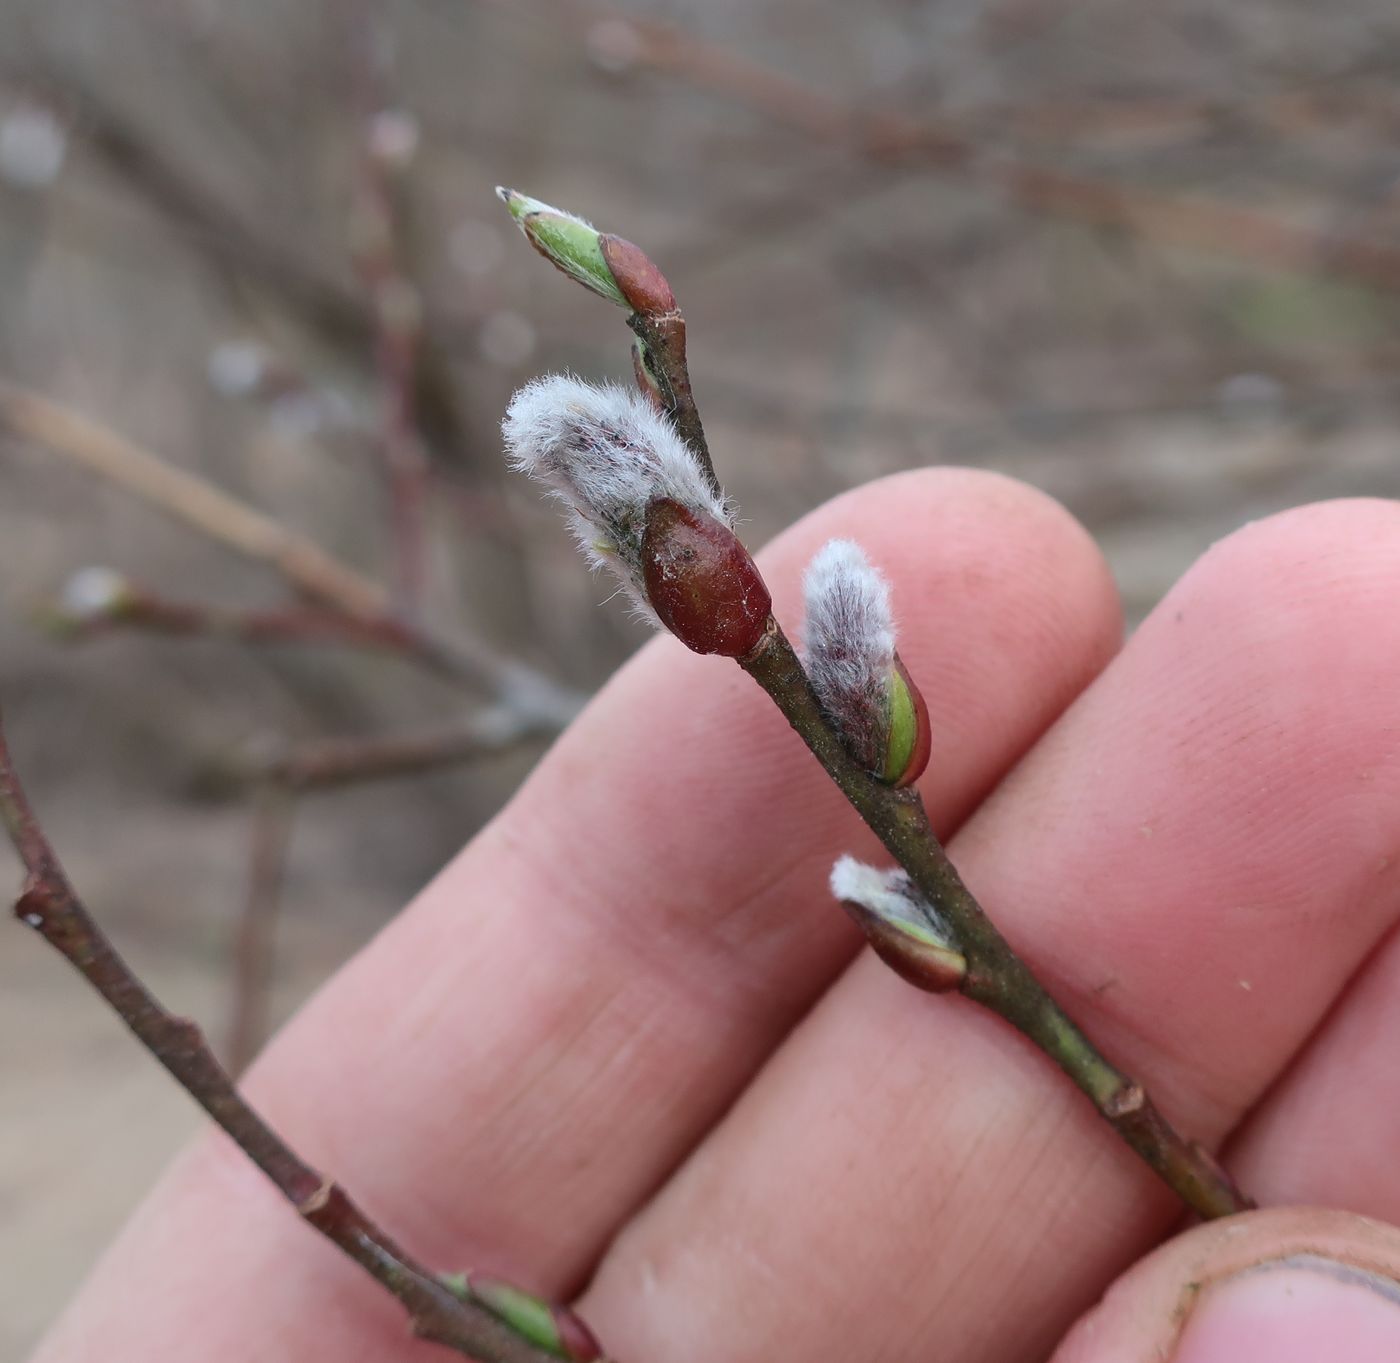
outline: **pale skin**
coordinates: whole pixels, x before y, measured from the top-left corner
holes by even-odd
[[[1096,548],[1065,512],[1029,488],[985,474],[940,469],[860,488],[808,517],[760,556],[780,620],[796,625],[801,567],[830,536],[857,538],[892,581],[901,652],[929,702],[935,747],[922,789],[964,877],[1013,942],[1113,1059],[1146,1081],[1175,1125],[1213,1144],[1262,1205],[1336,1208],[1262,1213],[1180,1235],[1177,1207],[1046,1060],[964,999],[919,995],[870,957],[824,887],[837,853],[879,854],[767,699],[733,666],[659,639],[614,678],[503,813],[283,1031],[254,1069],[249,1093],[302,1152],[339,1177],[395,1236],[442,1270],[477,1266],[572,1301],[623,1363],[799,1360],[1121,1363],[1400,1358],[1400,1310],[1384,1289],[1400,1258],[1400,1128],[1400,504],[1355,501],[1303,508],[1241,530],[1196,564],[1125,646],[1113,588]],[[181,1159],[140,1211],[35,1357],[45,1363],[130,1359],[151,1363],[363,1363],[451,1357],[407,1338],[398,1306],[301,1224],[226,1142],[211,1135]],[[1193,1287],[1300,1253],[1302,1267],[1241,1278],[1255,1310],[1271,1291],[1323,1320],[1319,1336],[1293,1321],[1273,1344],[1209,1304],[1234,1289]],[[1343,1282],[1326,1263],[1361,1264],[1372,1277]]]

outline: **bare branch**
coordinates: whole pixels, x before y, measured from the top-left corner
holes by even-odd
[[[175,599],[129,579],[120,578],[121,586],[109,601],[94,608],[82,608],[65,597],[41,603],[35,612],[37,622],[64,640],[87,640],[123,629],[176,638],[206,637],[253,645],[294,643],[318,646],[339,646],[390,653],[412,653],[417,645],[412,634],[389,616],[368,619],[318,607],[290,607],[268,610],[252,610]],[[91,570],[84,569],[71,580],[76,584]]]
[[[41,71],[30,68],[21,73],[0,71],[0,78],[30,87],[37,84],[47,97],[68,111],[92,150],[135,191],[187,237],[223,275],[300,320],[306,329],[361,365],[373,345],[376,327],[370,311],[350,287],[311,269],[274,237],[265,235],[154,141],[140,126],[74,70],[51,67]],[[445,462],[459,464],[468,429],[447,363],[435,336],[426,338],[415,378],[415,397],[428,437]]]
[[[267,1034],[267,998],[271,980],[275,930],[279,913],[295,807],[291,791],[269,784],[260,789],[254,802],[247,887],[234,948],[233,985],[228,1027],[227,1064],[232,1075],[241,1075],[255,1055]]]
[[[25,795],[3,735],[0,730],[0,819],[28,871],[24,889],[15,907],[16,915],[63,955],[116,1012],[146,1048],[270,1180],[304,1220],[343,1251],[404,1305],[416,1333],[469,1358],[495,1363],[556,1363],[561,1353],[527,1341],[496,1314],[455,1291],[401,1248],[351,1200],[344,1190],[302,1160],[243,1098],[193,1022],[168,1013],[117,953],[72,888]]]
[[[552,23],[562,8],[585,33],[603,20],[624,24],[636,41],[629,57],[642,65],[743,105],[813,140],[844,145],[869,158],[898,165],[917,164],[993,189],[1029,212],[1127,232],[1143,240],[1243,259],[1253,265],[1335,275],[1389,290],[1400,290],[1400,246],[1380,238],[1335,233],[1198,195],[1163,193],[1037,162],[984,144],[977,133],[958,120],[918,118],[893,110],[856,108],[723,46],[660,20],[642,19],[587,0],[569,0],[550,9]],[[489,0],[497,7],[519,13],[518,0]]]
[[[389,602],[383,588],[269,515],[255,509],[193,473],[174,466],[99,423],[39,395],[0,381],[0,423],[15,433],[57,452],[244,556],[275,569],[297,590],[355,617],[374,619],[386,615]]]
[[[485,690],[529,720],[536,732],[553,732],[569,721],[581,706],[582,698],[517,660],[501,655],[482,641],[450,637],[395,619],[384,588],[295,531],[195,474],[176,467],[106,427],[54,401],[0,380],[0,426],[66,457],[233,550],[280,573],[299,592],[387,632],[398,631],[405,640],[405,652],[426,667],[457,682]]]

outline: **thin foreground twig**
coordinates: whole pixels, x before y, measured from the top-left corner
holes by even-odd
[[[24,889],[15,906],[16,917],[36,931],[77,969],[160,1063],[255,1164],[303,1218],[398,1299],[408,1313],[415,1333],[467,1357],[492,1363],[555,1363],[562,1354],[527,1341],[498,1316],[452,1289],[404,1251],[355,1204],[340,1186],[304,1162],[241,1096],[193,1021],[167,1013],[113,948],[71,886],[25,795],[0,727],[0,818],[27,871]]]

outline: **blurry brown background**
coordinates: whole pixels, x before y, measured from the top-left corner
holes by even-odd
[[[690,319],[692,373],[718,462],[758,542],[830,494],[882,473],[932,462],[973,463],[1024,478],[1064,501],[1100,539],[1136,619],[1201,549],[1248,518],[1321,496],[1400,493],[1400,18],[1388,0],[1077,0],[655,0],[606,11],[536,0],[427,0],[367,8],[308,0],[4,0],[0,5],[0,377],[54,397],[286,519],[366,571],[383,572],[387,545],[376,441],[372,323],[349,247],[368,114],[405,149],[403,258],[426,300],[427,334],[451,401],[424,424],[434,463],[432,613],[586,692],[642,637],[579,569],[552,514],[502,474],[496,423],[513,386],[543,368],[620,376],[628,368],[621,315],[569,285],[524,248],[490,189],[501,181],[583,213],[645,245],[669,274]],[[102,562],[183,597],[254,607],[284,599],[278,581],[73,467],[0,426],[0,689],[14,745],[60,850],[114,937],[172,1005],[223,1028],[232,940],[249,873],[249,801],[208,775],[251,738],[395,733],[463,712],[463,696],[397,662],[326,650],[113,636],[66,648],[33,628],[31,607],[79,565]],[[0,1358],[20,1358],[195,1120],[191,1108],[42,944],[12,926],[0,939]],[[273,989],[279,1017],[367,937],[498,807],[539,751],[537,743],[459,770],[307,797],[298,808]]]

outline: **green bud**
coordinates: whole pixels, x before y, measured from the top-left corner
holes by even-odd
[[[896,653],[887,684],[889,707],[889,722],[882,779],[898,788],[909,786],[922,774],[927,765],[931,749],[931,729],[926,703]]]
[[[631,308],[629,301],[620,288],[604,256],[600,233],[583,219],[508,188],[498,186],[497,193],[532,246],[561,271],[602,297],[620,306]]]
[[[441,1276],[440,1281],[455,1295],[483,1306],[531,1344],[571,1363],[592,1363],[601,1358],[601,1349],[591,1332],[578,1316],[566,1307],[554,1304],[499,1279],[474,1272]]]

